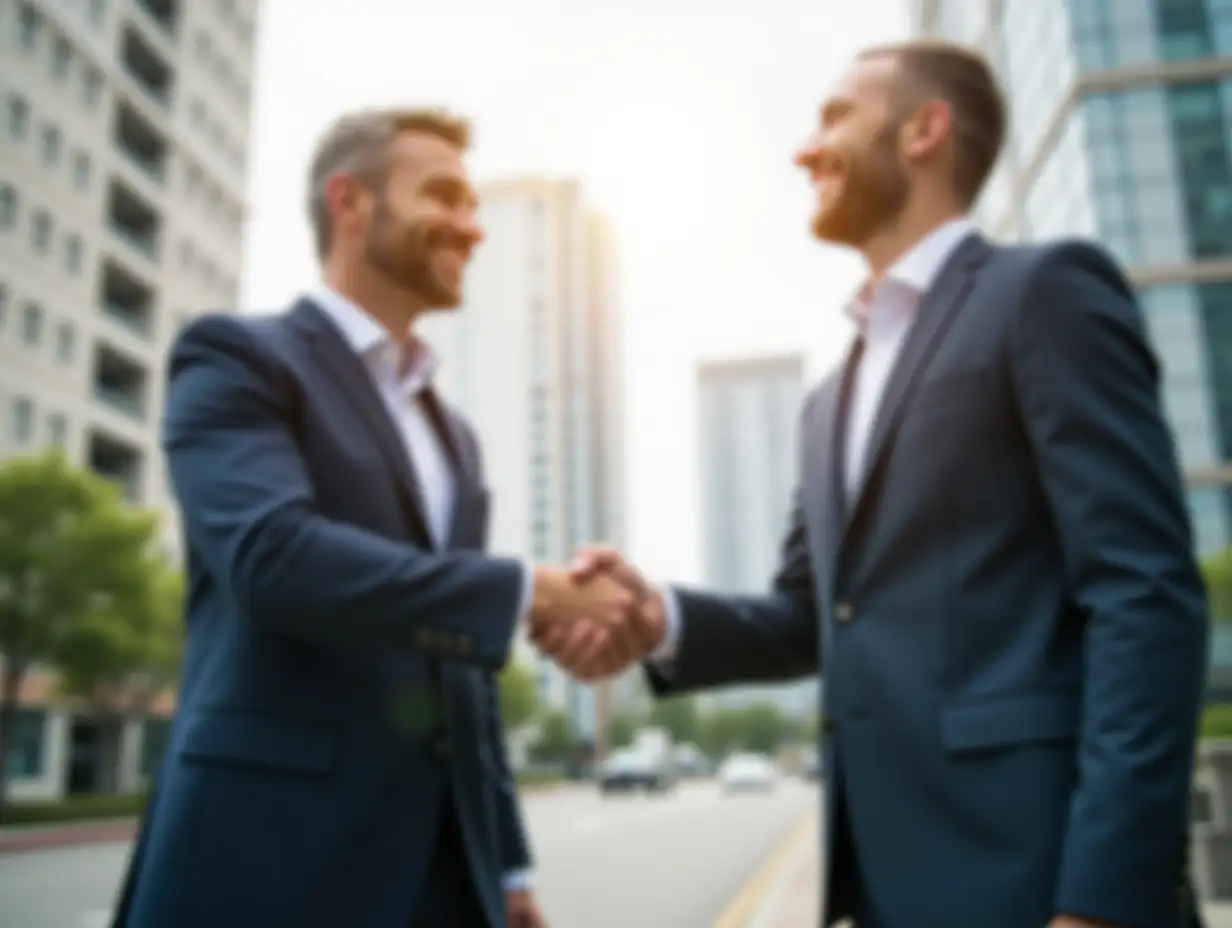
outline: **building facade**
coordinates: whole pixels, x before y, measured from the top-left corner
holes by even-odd
[[[619,544],[624,536],[622,328],[617,310],[614,242],[601,217],[587,207],[577,183],[568,180],[530,179],[484,185],[480,191],[480,221],[488,234],[467,274],[464,306],[424,320],[419,331],[442,355],[437,385],[474,423],[484,446],[487,480],[493,501],[490,546],[493,551],[547,563],[567,563],[577,545],[601,539]],[[517,655],[538,673],[543,698],[570,713],[580,734],[591,738],[594,730],[594,693],[572,684],[555,666],[522,641]]]
[[[164,511],[166,546],[175,554],[179,536],[162,463],[158,439],[165,359],[171,339],[186,318],[205,309],[236,309],[241,269],[257,0],[3,0],[0,4],[0,335],[0,460],[59,445],[70,459],[115,481],[130,501]],[[15,764],[14,796],[41,797],[91,779],[80,773],[91,736],[47,686],[32,689],[20,723],[23,748]]]
[[[705,587],[729,593],[764,593],[778,568],[778,560],[798,473],[798,422],[806,388],[806,363],[803,355],[789,354],[706,362],[698,368],[698,392],[703,578]],[[765,699],[796,715],[814,710],[818,699],[815,681],[781,687],[744,687],[724,691],[707,699],[715,704],[736,705]]]

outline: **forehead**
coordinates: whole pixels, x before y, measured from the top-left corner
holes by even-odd
[[[465,181],[466,174],[462,150],[445,139],[425,131],[413,130],[402,132],[391,146],[389,156],[390,171],[406,177],[435,176],[451,176]]]
[[[827,99],[838,101],[868,103],[876,101],[888,101],[901,77],[899,62],[892,55],[879,55],[874,57],[858,59],[852,63],[834,84]]]

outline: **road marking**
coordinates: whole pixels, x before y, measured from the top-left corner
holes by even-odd
[[[764,863],[740,889],[713,924],[711,928],[746,928],[759,905],[773,887],[777,876],[791,861],[811,832],[812,820],[806,815],[801,821],[773,851]]]

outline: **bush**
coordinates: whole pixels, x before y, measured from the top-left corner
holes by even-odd
[[[127,818],[142,815],[148,798],[146,792],[121,796],[107,795],[84,795],[57,801],[29,803],[11,803],[4,809],[4,825],[14,825],[49,824],[117,818]]]
[[[1232,704],[1214,704],[1206,706],[1201,716],[1200,735],[1201,739],[1209,739],[1232,738]]]

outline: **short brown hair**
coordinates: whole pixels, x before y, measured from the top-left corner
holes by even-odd
[[[353,173],[374,186],[384,184],[388,168],[387,154],[394,141],[404,132],[417,131],[436,136],[465,151],[470,145],[471,128],[468,121],[442,108],[386,108],[357,111],[343,115],[328,127],[315,148],[308,176],[308,210],[313,229],[318,258],[323,258],[329,247],[332,236],[332,220],[325,197],[325,186],[330,177],[341,172]]]
[[[918,39],[876,46],[859,53],[859,59],[890,57],[897,60],[908,84],[924,93],[944,100],[951,107],[955,140],[955,189],[969,207],[976,201],[1001,152],[1007,129],[1007,105],[991,65],[983,55],[963,45],[940,40]]]

